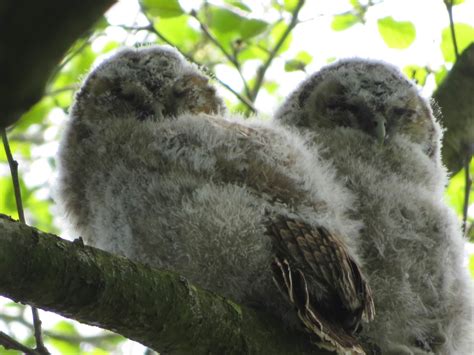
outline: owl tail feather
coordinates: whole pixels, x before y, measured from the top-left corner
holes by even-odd
[[[350,334],[341,327],[324,318],[312,305],[305,276],[300,269],[292,270],[289,262],[285,259],[282,260],[276,257],[272,264],[273,276],[273,280],[278,288],[288,300],[292,304],[296,307],[299,318],[305,326],[307,331],[316,335],[321,339],[321,343],[316,344],[320,347],[331,351],[335,351],[339,354],[349,354],[353,355],[365,353],[356,338]]]

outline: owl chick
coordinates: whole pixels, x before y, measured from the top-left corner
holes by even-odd
[[[362,320],[370,321],[374,314],[371,292],[359,267],[358,255],[353,253],[361,224],[351,218],[353,198],[349,190],[336,180],[333,168],[316,156],[317,146],[309,150],[303,138],[270,122],[246,121],[226,114],[221,100],[203,75],[174,50],[162,47],[137,50],[123,50],[96,68],[86,79],[76,98],[59,153],[60,178],[58,199],[77,235],[81,235],[87,243],[150,265],[175,271],[201,286],[244,304],[263,308],[281,318],[290,325],[304,328],[317,337],[322,346],[344,353],[363,354],[364,350],[355,336]]]
[[[443,191],[447,181],[445,169],[440,160],[440,147],[441,129],[433,115],[429,105],[418,93],[416,88],[395,68],[385,63],[358,59],[349,59],[340,61],[323,69],[303,82],[288,98],[276,114],[276,119],[288,126],[295,127],[304,134],[313,133],[313,142],[321,148],[316,154],[332,164],[338,181],[343,183],[355,197],[352,217],[363,224],[356,250],[362,261],[362,269],[372,289],[376,313],[375,320],[364,327],[357,337],[377,354],[473,354],[473,296],[469,277],[463,265],[463,237],[456,217],[444,202]]]

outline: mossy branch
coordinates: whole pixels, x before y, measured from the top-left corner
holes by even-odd
[[[271,316],[236,304],[220,296],[193,286],[183,277],[170,272],[157,270],[82,244],[80,240],[69,242],[51,234],[45,233],[0,214],[0,294],[18,302],[29,304],[85,323],[114,331],[162,353],[173,354],[310,354],[328,354],[310,343],[308,335],[290,332]]]
[[[74,1],[52,0],[35,1],[23,0],[6,0],[1,3],[0,12],[0,127],[5,127],[13,123],[42,97],[47,81],[64,54],[74,41],[87,31],[116,0],[90,0]]]

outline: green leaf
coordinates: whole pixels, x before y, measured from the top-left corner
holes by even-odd
[[[266,22],[261,20],[255,19],[250,19],[242,22],[239,30],[242,39],[249,39],[258,35],[264,32],[268,28],[269,24]]]
[[[58,332],[68,335],[77,335],[79,334],[73,323],[69,321],[65,321],[63,320],[58,322],[54,325],[52,329]]]
[[[248,12],[251,12],[251,9],[246,5],[240,1],[236,0],[225,0],[225,4],[226,3],[241,10]]]
[[[74,343],[56,339],[52,338],[48,340],[48,343],[52,345],[55,348],[62,354],[80,354],[80,344],[78,343]]]
[[[216,6],[211,5],[207,7],[207,11],[205,15],[207,16],[207,25],[212,29],[217,32],[224,33],[232,32],[239,28],[244,19],[244,18],[232,11],[228,9]]]
[[[301,70],[302,71],[304,71],[306,65],[305,63],[301,61],[296,59],[292,59],[285,62],[285,66],[284,67],[285,71],[289,72]]]
[[[459,55],[470,43],[474,42],[474,28],[468,24],[462,23],[454,23],[454,29]],[[442,35],[441,48],[443,56],[446,62],[455,62],[456,58],[454,51],[454,49],[450,27],[447,27],[442,30]]]
[[[97,348],[93,350],[90,352],[84,354],[91,355],[107,355],[111,353],[108,351],[107,351],[100,349]]]
[[[170,18],[179,16],[185,13],[180,5],[178,0],[141,0],[141,2],[145,8],[148,13],[153,16],[164,18]]]
[[[418,84],[422,86],[424,86],[425,85],[428,74],[428,72],[426,68],[416,65],[408,65],[403,68],[403,72],[410,78],[414,80]]]
[[[189,24],[190,17],[186,15],[181,16],[170,18],[158,18],[154,23],[154,27],[166,38],[173,43],[178,47],[184,52],[188,52],[195,48],[196,44],[201,38],[200,32],[193,28]]]
[[[58,74],[54,78],[52,83],[48,89],[48,91],[54,91],[64,89],[62,88],[72,86],[78,84],[80,80],[80,77],[87,73],[91,69],[92,65],[97,57],[97,53],[93,51],[90,45],[86,45],[82,50],[74,55],[64,66]]]
[[[307,65],[313,60],[313,58],[308,52],[304,51],[299,51],[295,57],[295,58],[299,60]]]
[[[2,305],[3,307],[12,308],[16,308],[20,310],[24,309],[25,306],[18,303],[13,302],[9,302],[7,303],[6,303]]]
[[[343,14],[335,15],[331,24],[331,28],[335,31],[343,31],[360,22],[359,18],[354,14],[352,13],[347,13]]]
[[[445,193],[447,200],[450,206],[454,208],[459,217],[462,218],[463,212],[464,201],[465,187],[465,176],[464,169],[463,169],[449,179],[449,183]],[[471,165],[473,162],[471,160]]]
[[[241,16],[235,12],[228,9],[216,6],[208,6],[205,16],[207,20],[206,22],[209,27],[218,34],[223,34],[234,33],[234,39],[248,39],[254,37],[263,32],[268,28],[269,24],[263,20],[255,19],[248,19],[245,17]],[[232,40],[232,37],[226,40]]]
[[[436,85],[439,86],[444,79],[448,73],[447,67],[443,65],[435,74],[434,73]]]
[[[349,2],[353,7],[353,8],[358,10],[362,9],[362,6],[359,0],[349,0]]]
[[[20,185],[20,189],[23,206],[28,217],[28,221],[27,222],[43,230],[47,230],[53,232],[57,232],[52,223],[53,219],[52,215],[49,209],[51,201],[38,199],[35,194],[35,190],[27,187],[19,175]],[[16,203],[11,175],[9,174],[0,178],[0,212],[9,215],[13,218],[18,218]],[[21,165],[19,168],[21,173]]]
[[[445,4],[446,3],[453,5],[453,6],[461,4],[465,1],[463,0],[445,0]]]
[[[53,232],[58,232],[53,224],[53,217],[50,210],[50,206],[51,202],[49,200],[45,200],[39,199],[33,191],[29,190],[28,194],[24,194],[22,189],[22,195],[25,208],[28,210],[30,218],[29,218],[28,222],[32,225],[42,230]]]
[[[301,52],[298,52],[294,59],[286,61],[285,63],[284,70],[288,72],[301,70],[304,71],[307,64],[311,62],[313,58],[312,57],[308,52],[304,51],[299,51]]]
[[[270,94],[274,94],[279,87],[279,85],[277,82],[273,81],[265,81],[263,84],[263,86],[267,91]]]
[[[15,136],[13,135],[12,135],[9,142],[12,153],[16,159],[21,158],[27,159],[31,160],[31,149],[33,145],[30,142],[22,140],[15,140]]]
[[[270,36],[270,47],[274,47],[288,27],[284,22],[280,22],[275,25],[271,31]],[[292,33],[290,33],[285,40],[279,50],[277,54],[280,54],[285,52],[289,47],[291,43],[292,39]]]
[[[296,7],[298,3],[298,0],[284,0],[284,9],[288,11],[288,12],[292,12]]]
[[[23,132],[31,125],[37,123],[41,123],[52,109],[55,107],[54,102],[51,98],[45,97],[40,101],[33,106],[29,111],[25,113],[15,126],[15,132],[18,133]]]
[[[263,61],[268,57],[268,52],[261,48],[261,47],[253,45],[250,45],[240,50],[238,54],[238,59],[242,62],[248,60],[255,60],[255,59]],[[260,45],[263,45],[264,41],[259,41]]]
[[[416,31],[415,27],[412,22],[404,21],[396,21],[390,16],[378,20],[378,26],[379,32],[383,39],[386,44],[391,48],[404,49],[410,46],[416,37]]]
[[[0,178],[0,213],[8,215],[15,219],[18,219],[17,209],[16,208],[15,199],[12,181],[10,175]]]

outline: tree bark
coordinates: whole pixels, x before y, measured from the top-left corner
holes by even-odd
[[[18,302],[29,304],[79,321],[116,332],[164,354],[331,354],[310,343],[308,335],[291,332],[284,328],[279,321],[271,316],[237,304],[225,298],[192,285],[183,277],[170,272],[157,270],[82,244],[80,240],[70,242],[51,234],[45,233],[0,214],[0,294]]]
[[[442,155],[443,161],[451,173],[455,173],[462,169],[466,161],[470,159],[474,152],[474,57],[474,43],[467,48],[463,52],[447,76],[434,93],[433,97],[441,109],[441,121],[446,130],[443,141]]]
[[[42,97],[45,86],[53,70],[60,61],[64,54],[80,36],[96,22],[101,16],[116,0],[46,0],[40,1],[18,0],[2,0],[0,6],[0,128],[5,127],[13,123]]]

